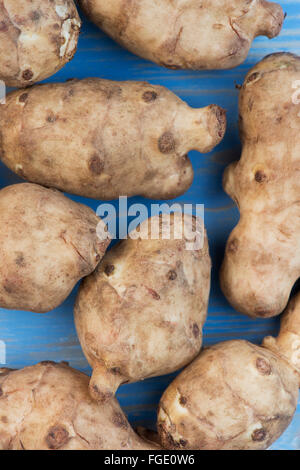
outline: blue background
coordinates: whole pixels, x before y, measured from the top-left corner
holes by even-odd
[[[213,264],[212,285],[207,322],[204,331],[204,344],[209,345],[223,340],[243,338],[259,344],[265,335],[276,334],[280,319],[260,320],[255,321],[239,314],[230,307],[220,290],[218,280],[218,272],[222,259],[227,238],[238,219],[238,212],[230,198],[226,196],[222,188],[222,173],[228,163],[239,158],[241,149],[238,133],[237,118],[238,91],[234,84],[242,84],[245,76],[249,69],[267,54],[283,50],[300,54],[300,0],[280,1],[287,14],[282,33],[279,37],[271,41],[266,38],[257,38],[245,63],[236,70],[209,72],[175,71],[167,70],[141,59],[122,49],[88,21],[81,12],[83,27],[76,56],[66,67],[48,81],[63,81],[70,78],[81,78],[94,76],[115,80],[146,80],[152,83],[166,86],[194,107],[200,107],[215,103],[227,109],[228,128],[224,141],[211,153],[205,156],[195,152],[189,153],[195,170],[195,180],[189,191],[177,200],[187,203],[205,203],[205,222],[208,233]],[[73,306],[77,289],[73,293],[59,309],[44,315],[24,312],[0,310],[0,340],[6,342],[7,352],[7,363],[9,367],[18,368],[33,364],[42,360],[69,361],[70,365],[88,373],[90,370],[79,345],[73,324]],[[133,425],[155,426],[157,404],[163,391],[171,381],[173,376],[166,376],[124,386],[118,391],[118,398]],[[300,402],[293,422],[283,435],[271,448],[275,449],[300,449]],[[0,163],[0,188],[21,181]],[[75,200],[85,203],[96,210],[99,201],[70,196]],[[141,198],[134,198],[135,202],[142,202]],[[148,206],[152,201],[144,201]]]

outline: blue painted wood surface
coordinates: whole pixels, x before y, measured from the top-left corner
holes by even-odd
[[[205,223],[208,231],[213,267],[212,285],[208,316],[204,331],[204,345],[230,339],[244,338],[259,344],[265,335],[277,334],[279,319],[259,320],[255,321],[239,314],[231,308],[220,291],[218,280],[218,273],[228,235],[238,220],[238,212],[233,203],[223,191],[221,182],[223,170],[227,164],[240,157],[240,144],[237,125],[237,114],[238,92],[234,84],[241,84],[248,70],[266,54],[282,50],[294,52],[300,55],[300,0],[281,0],[281,4],[288,13],[281,36],[271,41],[266,38],[257,38],[245,63],[237,69],[227,71],[207,72],[175,71],[167,70],[140,59],[120,47],[89,23],[82,13],[83,29],[80,39],[78,51],[73,61],[48,81],[63,81],[69,78],[81,78],[93,76],[116,80],[143,80],[166,86],[195,108],[215,103],[227,109],[228,129],[223,143],[213,152],[204,157],[195,151],[190,154],[195,170],[195,180],[189,191],[178,199],[183,202],[205,203]],[[59,309],[44,315],[24,312],[0,310],[0,339],[7,344],[7,364],[11,367],[23,367],[46,359],[58,361],[67,360],[72,366],[88,373],[90,370],[79,345],[73,323],[73,306],[76,292],[76,288],[73,293]],[[172,376],[166,376],[120,387],[118,397],[130,420],[135,425],[139,424],[154,427],[155,423],[157,403],[163,391],[171,381]],[[271,448],[275,449],[300,449],[300,402],[293,422],[285,433]],[[0,187],[21,181],[0,163]],[[73,199],[84,203],[96,209],[100,202],[72,196]],[[148,206],[152,201],[144,201]]]

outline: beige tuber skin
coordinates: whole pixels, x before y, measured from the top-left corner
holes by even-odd
[[[116,199],[121,195],[133,196],[138,195],[156,199],[171,199],[183,194],[193,182],[193,169],[186,152],[193,149],[206,153],[213,149],[223,138],[226,125],[225,111],[214,105],[194,110],[164,87],[151,85],[143,82],[113,82],[96,78],[70,81],[62,84],[47,84],[7,95],[7,105],[2,105],[0,111],[0,158],[8,167],[27,180],[74,194],[104,200]]]
[[[0,307],[8,309],[33,311],[42,313],[54,309],[64,301],[79,280],[93,271],[103,256],[110,240],[98,238],[96,230],[101,221],[90,208],[72,201],[56,190],[50,190],[34,184],[23,183],[7,187],[0,191],[0,212],[1,216],[0,233],[0,257],[1,261],[0,280]]]
[[[69,367],[64,363],[56,364],[48,360],[34,366],[17,371],[6,369],[0,369],[0,450],[152,450],[159,449],[159,446],[145,441],[138,437],[131,428],[116,399],[112,399],[105,406],[101,406],[92,400],[88,392],[88,386],[89,378],[84,374]]]
[[[54,74],[73,58],[76,51],[81,23],[76,7],[73,0],[0,0],[0,78],[8,87],[25,87],[47,78]]]
[[[297,406],[298,390],[300,386],[300,293],[290,303],[283,317],[278,338],[266,337],[261,347],[239,340],[224,342],[208,348],[172,382],[161,399],[158,416],[158,429],[163,447],[170,449],[219,450],[265,450],[284,432],[291,421]]]
[[[202,344],[202,327],[206,317],[210,283],[211,264],[206,233],[199,220],[188,215],[177,214],[170,217],[171,239],[162,239],[167,233],[167,226],[162,218],[156,216],[143,222],[140,227],[141,232],[148,235],[149,239],[127,239],[111,249],[106,255],[94,274],[86,278],[81,285],[75,305],[75,321],[78,335],[85,355],[93,370],[90,386],[90,392],[95,399],[103,402],[109,399],[122,383],[134,382],[148,378],[173,372],[192,361],[199,352]],[[174,239],[174,230],[188,223],[193,223],[193,228],[204,240],[204,245],[188,251],[185,233],[181,239]],[[160,229],[159,239],[151,239],[151,223],[159,223]]]
[[[282,312],[286,306],[293,286],[300,275],[300,205],[299,201],[300,187],[299,173],[300,167],[300,108],[297,104],[295,87],[300,79],[300,57],[287,53],[278,53],[267,57],[249,72],[240,93],[240,126],[243,149],[241,159],[227,167],[224,176],[224,189],[238,205],[240,212],[240,221],[229,237],[220,276],[222,291],[235,309],[252,317],[272,317]]]
[[[284,13],[279,4],[263,0],[120,0],[79,0],[79,4],[87,16],[97,25],[117,42],[135,54],[163,66],[175,69],[229,69],[237,66],[245,61],[254,38],[261,35],[273,38],[280,33],[284,18]]]

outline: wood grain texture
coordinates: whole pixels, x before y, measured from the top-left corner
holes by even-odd
[[[238,158],[240,153],[240,143],[238,134],[237,115],[238,91],[234,85],[242,83],[247,72],[253,65],[267,54],[282,50],[289,51],[300,55],[300,7],[299,0],[280,1],[287,14],[287,16],[281,36],[271,41],[265,38],[256,38],[246,62],[237,69],[228,71],[206,72],[176,71],[167,70],[140,59],[124,50],[108,38],[87,21],[81,13],[84,23],[77,53],[73,61],[48,81],[63,81],[70,78],[98,77],[116,80],[143,80],[166,86],[195,108],[215,103],[227,109],[228,123],[228,131],[222,144],[213,152],[204,157],[194,151],[190,154],[195,171],[194,184],[186,194],[177,200],[182,202],[205,204],[205,223],[207,227],[213,264],[213,278],[208,318],[204,331],[204,341],[206,345],[229,339],[244,338],[259,344],[265,335],[277,333],[279,323],[279,319],[253,320],[240,315],[229,306],[219,288],[218,273],[228,235],[238,220],[238,212],[231,200],[223,192],[221,183],[223,170],[228,163]],[[81,351],[75,332],[73,320],[73,306],[76,289],[62,306],[49,314],[41,315],[24,312],[0,310],[0,340],[5,342],[7,347],[7,363],[10,368],[22,367],[44,360],[69,361],[71,366],[89,373],[90,371]],[[174,376],[167,376],[121,387],[118,397],[133,424],[155,427],[156,409],[160,396]],[[273,449],[300,450],[300,402],[293,422],[283,436],[272,447]],[[0,164],[0,188],[21,180]],[[95,209],[100,202],[72,196],[72,199],[82,202]],[[141,198],[133,198],[132,202],[141,202]],[[149,206],[152,201],[143,201]]]

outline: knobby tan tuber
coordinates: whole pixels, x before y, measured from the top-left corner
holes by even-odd
[[[12,371],[8,369],[0,369],[0,450],[148,450],[159,449],[158,445],[142,440],[131,428],[116,399],[112,399],[105,406],[101,406],[91,399],[88,392],[88,386],[89,378],[84,374],[69,367],[64,363],[56,364],[48,360],[34,366],[17,371]]]
[[[176,69],[227,69],[235,67],[245,61],[254,38],[261,35],[273,38],[280,33],[284,18],[284,13],[279,4],[263,0],[120,0],[79,0],[80,5],[88,17],[105,32],[124,47],[135,54],[164,66]]]
[[[282,319],[280,332],[278,338],[265,337],[262,347],[240,340],[224,342],[206,349],[173,381],[164,394],[160,402],[158,418],[158,429],[163,446],[169,449],[220,450],[265,450],[284,432],[291,421],[297,406],[298,392],[300,385],[300,293],[290,303]]]
[[[225,111],[214,105],[199,109],[192,109],[166,88],[142,82],[113,82],[94,78],[90,79],[69,81],[62,84],[48,84],[11,93],[7,98],[7,104],[0,107],[0,158],[10,168],[26,180],[71,193],[103,200],[115,199],[122,195],[132,196],[139,195],[156,199],[171,199],[184,193],[190,186],[193,180],[193,169],[187,154],[189,150],[196,149],[203,153],[209,152],[223,139],[226,123]]]
[[[76,7],[73,0],[0,0],[0,78],[8,87],[24,87],[45,79],[54,74],[71,60],[76,51],[81,23]]]
[[[235,309],[252,317],[272,317],[282,312],[286,306],[293,286],[300,274],[300,204],[299,200],[300,188],[299,172],[300,168],[300,108],[298,104],[297,89],[300,78],[300,57],[287,53],[278,53],[267,57],[253,68],[247,75],[240,93],[239,109],[240,113],[240,129],[243,148],[241,159],[227,167],[224,176],[224,189],[237,204],[240,211],[240,221],[229,237],[220,276],[223,292]]]
[[[59,306],[67,297],[75,285],[80,279],[93,271],[103,256],[110,241],[108,238],[99,239],[96,230],[101,221],[90,208],[70,200],[58,191],[48,189],[34,184],[24,183],[6,187],[0,191],[0,212],[1,216],[0,233],[0,258],[1,262],[0,279],[0,308],[26,310],[37,312],[46,312]]]
[[[200,218],[175,213],[168,224],[163,217],[154,216],[140,224],[139,232],[148,238],[129,238],[111,249],[106,255],[94,274],[86,278],[81,285],[75,305],[75,322],[80,342],[86,357],[93,369],[90,390],[95,399],[103,402],[109,399],[122,383],[134,382],[151,377],[170,373],[189,363],[199,353],[202,343],[202,327],[206,317],[209,292],[211,263],[209,255],[207,238]],[[188,225],[193,225],[192,232],[202,238],[203,244],[187,250],[187,240],[193,235]],[[153,226],[159,227],[157,240],[151,237]],[[182,237],[177,230],[183,228]]]

